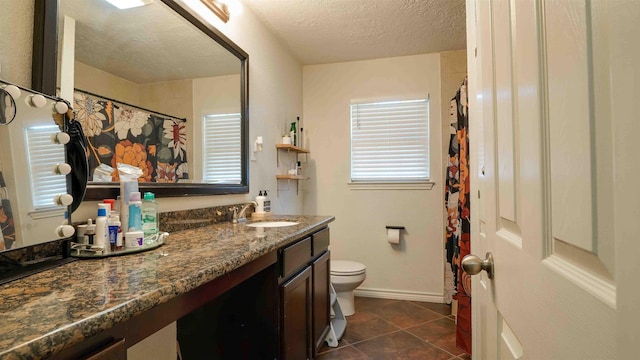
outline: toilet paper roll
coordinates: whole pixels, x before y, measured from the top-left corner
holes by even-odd
[[[399,244],[400,236],[400,229],[387,229],[387,239],[389,243],[394,244]]]

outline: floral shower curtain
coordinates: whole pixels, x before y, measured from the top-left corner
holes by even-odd
[[[89,181],[119,181],[116,163],[123,163],[135,166],[141,169],[143,174],[138,180],[143,182],[173,183],[189,178],[186,155],[187,143],[187,133],[184,119],[159,115],[139,108],[76,89],[74,93],[74,106],[76,118],[81,124],[88,143]],[[104,172],[101,177],[96,176]]]
[[[463,257],[470,253],[470,201],[469,162],[468,113],[467,79],[466,77],[450,104],[450,126],[449,159],[446,172],[445,193],[445,208],[447,215],[445,243],[446,262],[445,267],[445,301],[450,304],[454,299],[457,301],[456,346],[470,354],[471,350],[471,277],[463,271],[460,263]]]

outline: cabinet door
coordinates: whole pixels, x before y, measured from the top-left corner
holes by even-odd
[[[327,251],[312,263],[313,275],[313,327],[314,355],[318,350],[324,341],[329,328],[330,318],[330,269],[329,265],[330,253],[331,252]]]
[[[310,359],[312,354],[311,337],[312,299],[311,300],[312,284],[312,273],[311,266],[309,266],[281,286],[282,309],[281,340],[281,359],[286,360],[293,360]]]

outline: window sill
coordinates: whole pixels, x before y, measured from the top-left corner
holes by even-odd
[[[425,181],[421,182],[350,182],[348,183],[350,190],[431,190],[435,186],[435,182],[429,181]]]

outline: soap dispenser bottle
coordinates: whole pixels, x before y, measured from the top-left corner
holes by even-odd
[[[264,198],[265,196],[264,203],[264,212],[266,213],[270,213],[271,211],[271,202],[268,196],[267,190],[264,190]]]
[[[254,212],[255,215],[263,215],[265,211],[264,209],[265,201],[266,197],[263,194],[262,189],[260,192],[259,190],[259,194],[256,198],[256,201],[257,205]]]

